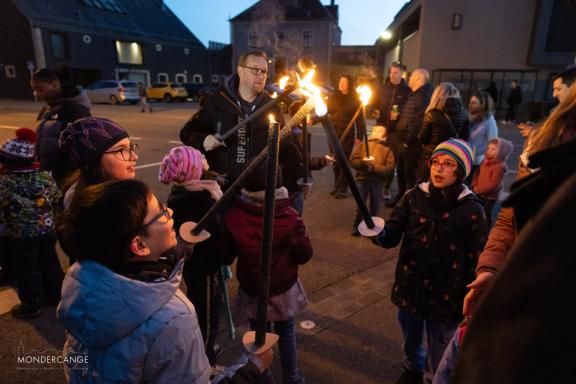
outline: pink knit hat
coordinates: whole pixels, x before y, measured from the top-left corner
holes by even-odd
[[[167,185],[171,182],[182,183],[191,180],[200,180],[203,170],[202,156],[201,152],[189,146],[180,146],[171,149],[162,162],[159,173],[159,180]]]

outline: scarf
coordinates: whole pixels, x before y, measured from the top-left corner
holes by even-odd
[[[201,179],[203,180],[190,180],[180,183],[175,184],[181,186],[192,192],[196,192],[205,190],[209,192],[213,200],[217,201],[224,195],[217,181],[218,180],[207,180]]]

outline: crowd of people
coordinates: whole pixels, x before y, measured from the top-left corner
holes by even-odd
[[[239,287],[234,306],[238,321],[245,320],[256,330],[258,297],[262,288],[259,271],[265,191],[268,187],[275,198],[272,257],[266,329],[277,334],[284,384],[306,383],[299,365],[294,318],[308,303],[298,270],[313,257],[312,244],[302,218],[308,186],[297,180],[327,165],[326,159],[312,156],[304,138],[306,119],[281,141],[276,185],[266,186],[266,167],[260,166],[244,179],[242,190],[223,204],[205,226],[212,236],[194,246],[178,235],[184,222],[198,222],[220,199],[267,144],[269,111],[283,124],[283,114],[265,91],[269,60],[264,52],[251,51],[241,55],[235,72],[219,91],[204,98],[200,108],[184,125],[179,133],[183,145],[172,148],[162,159],[158,179],[172,188],[165,205],[144,182],[136,180],[138,148],[124,128],[107,118],[91,116],[89,100],[66,71],[38,70],[32,75],[31,86],[37,97],[46,104],[38,116],[37,130],[21,128],[0,147],[0,220],[5,226],[4,238],[12,256],[0,260],[3,272],[12,266],[20,303],[11,310],[14,318],[36,318],[45,306],[58,304],[57,317],[67,331],[64,355],[89,354],[89,362],[79,365],[66,362],[65,375],[68,382],[113,382],[274,383],[271,372],[272,350],[241,356],[236,364],[218,372],[214,370],[221,347],[216,343],[222,312],[231,320],[226,286],[234,260]],[[518,182],[493,223],[494,208],[500,196],[513,143],[499,136],[490,89],[473,93],[466,108],[458,89],[448,81],[432,87],[427,69],[417,67],[408,77],[401,63],[393,63],[370,108],[376,123],[370,130],[357,112],[360,106],[352,77],[343,74],[327,103],[339,141],[350,164],[333,162],[334,187],[331,193],[336,200],[348,197],[349,181],[343,176],[343,166],[356,170],[356,182],[372,216],[378,216],[383,199],[392,210],[381,233],[369,239],[377,246],[389,248],[400,246],[391,299],[397,308],[405,363],[397,383],[497,382],[494,377],[510,377],[510,364],[500,366],[491,374],[473,367],[484,348],[481,342],[498,319],[489,306],[500,308],[514,299],[498,300],[496,286],[502,290],[523,256],[524,232],[537,230],[542,207],[552,192],[573,176],[576,111],[576,69],[569,69],[554,77],[554,95],[560,103],[544,121],[518,124],[526,142],[519,160]],[[521,97],[520,85],[513,81],[506,120],[514,120]],[[70,261],[70,269],[62,271],[55,248],[57,242]],[[360,237],[361,210],[356,211],[351,234]],[[270,110],[246,124],[239,124],[267,104]],[[557,204],[546,204],[548,217],[562,207]],[[397,195],[390,196],[392,181],[397,176]],[[533,322],[532,333],[543,322]],[[186,295],[180,289],[182,279],[186,286]],[[232,128],[238,131],[223,139]]]

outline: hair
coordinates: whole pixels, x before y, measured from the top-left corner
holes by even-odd
[[[92,260],[108,267],[113,270],[118,271],[131,256],[129,249],[130,242],[135,236],[146,233],[142,227],[147,214],[148,206],[148,200],[153,194],[146,184],[137,180],[123,180],[103,183],[87,187],[73,199],[70,207],[61,213],[56,220],[56,230],[65,252],[79,260]]]
[[[261,57],[268,61],[268,58],[267,53],[261,50],[251,50],[249,51],[244,53],[240,56],[238,61],[238,65],[243,66],[241,65],[246,65],[247,59],[250,56],[254,56]]]
[[[530,155],[543,150],[563,143],[575,137],[576,129],[576,84],[572,84],[569,88],[568,95],[565,102],[560,104],[556,107],[548,118],[529,140],[529,147],[528,151]]]
[[[406,69],[406,67],[399,62],[393,62],[390,66],[389,71],[392,68],[397,68],[401,70],[401,71],[405,71]]]
[[[556,75],[552,78],[552,81],[559,79],[568,87],[570,87],[576,80],[576,68],[570,68]]]
[[[460,99],[460,94],[458,90],[452,83],[448,82],[443,82],[436,87],[431,97],[431,101],[426,109],[426,112],[435,109],[442,111],[444,111],[447,98],[456,98]]]
[[[54,70],[47,68],[43,68],[35,71],[32,75],[32,80],[36,82],[42,82],[49,83],[55,81],[61,82],[60,81],[60,79],[58,75]]]
[[[480,103],[480,115],[484,118],[494,114],[494,102],[491,96],[487,92],[483,91],[478,91],[471,96],[471,98],[474,97],[478,99]]]

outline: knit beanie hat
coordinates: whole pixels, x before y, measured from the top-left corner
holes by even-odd
[[[189,146],[180,146],[172,148],[164,157],[159,172],[159,180],[167,185],[171,182],[182,183],[192,180],[198,180],[202,177],[203,167],[202,156],[201,152],[196,149]]]
[[[470,174],[474,160],[475,152],[472,146],[465,141],[460,139],[450,139],[439,144],[432,153],[431,158],[432,159],[442,154],[445,154],[451,156],[461,168],[464,172],[466,177]]]
[[[63,130],[60,136],[59,146],[62,151],[67,152],[72,160],[82,166],[89,166],[94,165],[99,162],[104,152],[120,141],[129,137],[128,133],[116,123],[106,118],[89,117],[85,117],[68,124],[67,128]]]
[[[0,147],[0,162],[10,165],[25,165],[32,164],[35,159],[35,144],[37,140],[37,135],[32,129],[26,128],[19,128],[15,133],[16,137],[8,140]]]

